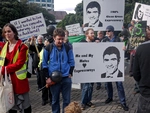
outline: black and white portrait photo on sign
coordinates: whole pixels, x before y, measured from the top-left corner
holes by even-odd
[[[101,13],[101,7],[99,3],[95,1],[93,1],[89,3],[86,7],[86,14],[89,20],[89,22],[84,24],[84,27],[102,27],[103,25],[101,21],[100,22],[99,17]]]
[[[150,25],[150,12],[149,14],[150,10],[150,5],[148,5],[140,3],[135,3],[134,12],[133,13],[132,20],[139,21],[147,21],[147,25]]]
[[[104,31],[108,25],[113,25],[115,28],[115,30],[122,30],[123,23],[124,19],[124,10],[125,0],[107,0],[83,0],[83,9],[84,31],[88,29],[89,28],[93,28],[95,32],[100,30]]]
[[[123,42],[117,42],[113,43],[107,42],[105,43],[73,43],[73,49],[75,61],[75,66],[73,74],[73,83],[80,83],[99,82],[111,82],[120,81],[124,81],[124,52],[121,48],[125,45],[124,44]]]
[[[107,48],[106,49],[103,54],[103,62],[105,66],[106,70],[106,72],[102,74],[101,73],[101,78],[114,78],[123,77],[123,73],[118,69],[118,67],[120,60],[120,54],[119,50],[115,47],[113,46],[111,46]]]
[[[134,19],[136,19],[142,21],[143,20],[144,12],[142,11],[141,4],[137,4],[139,5],[137,6],[134,14]]]

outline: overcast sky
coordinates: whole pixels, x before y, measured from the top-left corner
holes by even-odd
[[[66,11],[68,13],[75,13],[74,8],[75,10],[76,5],[82,2],[82,0],[54,0],[54,11]]]

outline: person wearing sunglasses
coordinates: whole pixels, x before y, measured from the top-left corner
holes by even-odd
[[[125,111],[128,111],[129,108],[128,107],[126,104],[125,94],[124,89],[122,82],[116,82],[117,89],[118,91],[118,95],[120,100],[121,106]],[[106,27],[106,31],[107,37],[106,38],[101,41],[103,42],[121,42],[120,38],[115,36],[114,33],[114,27],[111,25],[110,25]],[[107,104],[113,101],[113,91],[112,82],[106,82],[106,88],[108,96],[108,97],[105,102],[105,104]]]
[[[87,23],[85,23],[84,27],[102,27],[103,25],[101,21],[99,19],[101,12],[101,7],[99,3],[95,1],[93,1],[89,3],[86,8],[86,14],[89,20],[89,22]]]

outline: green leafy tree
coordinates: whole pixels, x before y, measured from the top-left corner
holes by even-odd
[[[21,18],[35,14],[40,13],[42,12],[45,19],[47,25],[51,24],[50,23],[50,21],[51,21],[55,22],[55,18],[54,15],[47,13],[49,12],[45,9],[40,7],[39,5],[35,4],[27,4],[27,0],[23,0],[22,2],[18,2],[18,0],[0,0],[0,25],[1,29],[6,23],[8,23],[13,20]]]
[[[56,25],[58,26],[56,27],[60,27],[64,29],[65,29],[65,26],[68,25],[73,24],[80,23],[81,27],[83,23],[83,3],[84,2],[80,3],[76,6],[75,10],[76,14],[71,14],[71,13],[66,15],[64,19]]]

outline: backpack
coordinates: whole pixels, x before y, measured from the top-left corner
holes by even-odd
[[[53,43],[50,43],[49,45],[44,48],[49,52],[49,56],[50,55],[53,48]],[[68,53],[71,48],[70,47],[68,44],[64,43],[65,49],[68,57]]]

